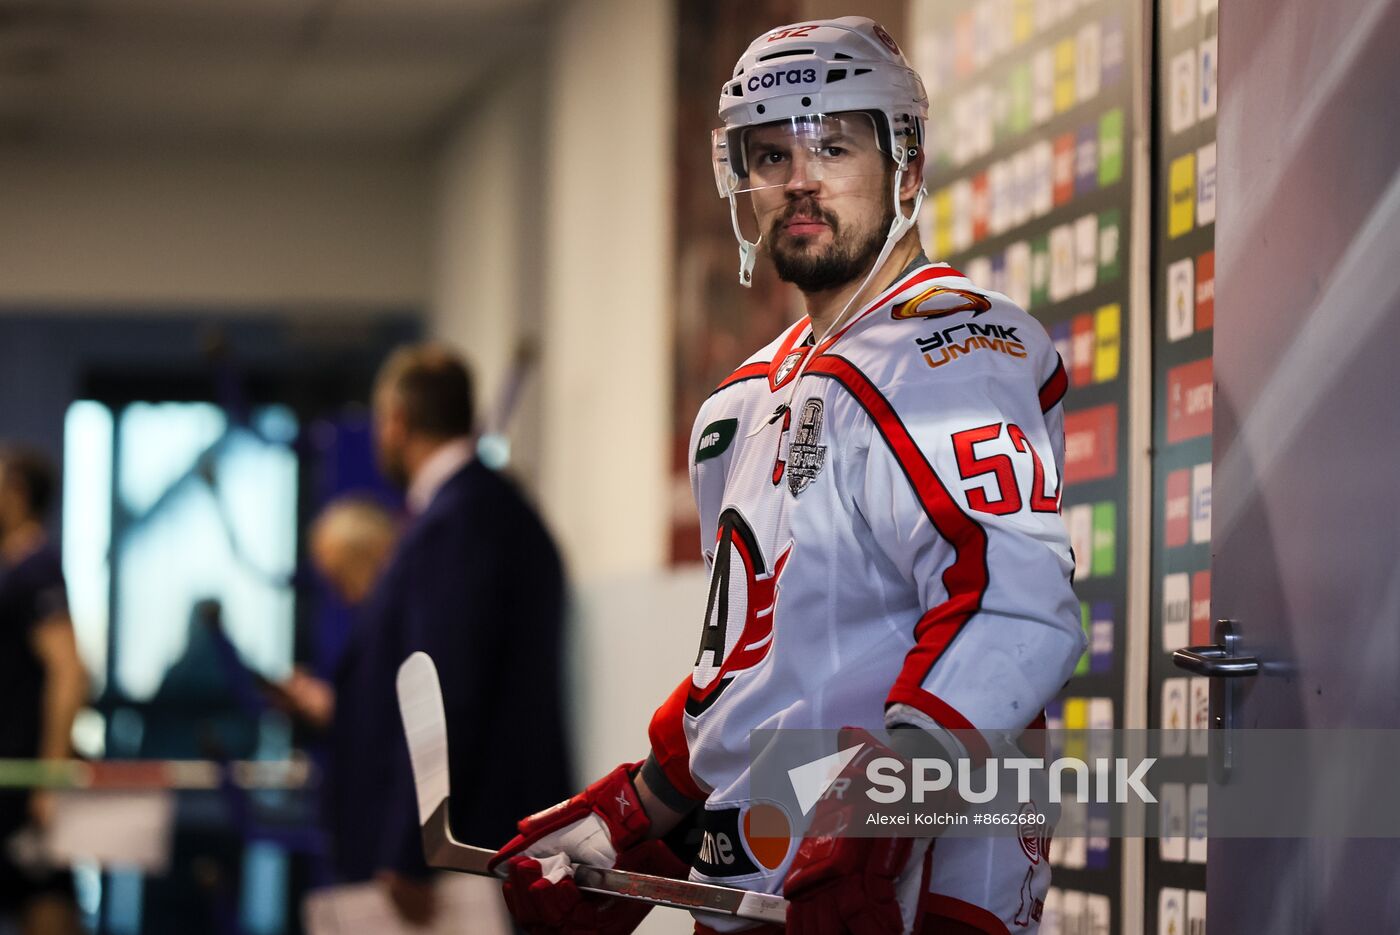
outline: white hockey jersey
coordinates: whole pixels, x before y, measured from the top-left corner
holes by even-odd
[[[1058,508],[1063,465],[1064,368],[1041,324],[1000,294],[982,290],[947,265],[925,265],[908,272],[836,334],[813,347],[805,318],[727,377],[700,409],[691,438],[691,477],[712,581],[695,668],[652,721],[653,756],[677,791],[703,802],[710,824],[733,829],[738,859],[725,863],[702,851],[693,879],[776,893],[796,849],[751,848],[742,833],[749,800],[750,731],[759,728],[880,728],[899,723],[935,729],[1021,729],[1031,724],[1068,678],[1086,643],[1070,578],[1073,560]],[[971,893],[969,900],[1000,914],[993,897]],[[960,839],[945,843],[966,849],[991,843]],[[1027,863],[1021,858],[1010,900]]]

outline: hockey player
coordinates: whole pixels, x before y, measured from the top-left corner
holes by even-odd
[[[1063,366],[1039,323],[1005,298],[924,257],[913,225],[923,197],[923,146],[927,100],[920,80],[885,29],[862,16],[784,26],[753,41],[722,90],[713,147],[719,193],[729,199],[746,284],[762,242],[782,278],[801,290],[809,314],[731,373],[705,402],[693,426],[691,476],[712,580],[695,668],[651,720],[649,754],[643,763],[625,764],[557,808],[525,819],[496,862],[508,864],[507,903],[526,930],[627,932],[641,919],[634,905],[580,893],[569,878],[574,864],[616,866],[789,896],[788,929],[799,933],[1035,931],[1050,874],[1042,850],[1016,837],[921,839],[824,836],[774,843],[751,839],[750,732],[756,728],[899,728],[890,735],[934,742],[950,756],[983,755],[971,730],[1021,730],[1031,725],[1067,679],[1085,644],[1070,583],[1072,557],[1058,510],[1063,463]],[[710,843],[686,869],[653,840],[683,821],[696,821]],[[737,930],[751,923],[700,918],[696,928]]]

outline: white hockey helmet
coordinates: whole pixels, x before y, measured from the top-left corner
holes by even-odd
[[[874,123],[877,143],[895,164],[894,204],[895,217],[881,258],[912,227],[924,195],[921,187],[910,216],[904,217],[898,196],[902,176],[922,145],[929,104],[923,84],[887,31],[869,17],[852,16],[787,25],[764,34],[750,44],[721,90],[718,113],[725,125],[712,133],[712,160],[718,193],[729,200],[734,231],[740,247],[740,282],[749,285],[759,241],[748,242],[739,225],[735,195],[764,185],[751,179],[743,139],[749,128],[788,122],[800,134],[803,123],[811,127],[855,113],[867,114]]]

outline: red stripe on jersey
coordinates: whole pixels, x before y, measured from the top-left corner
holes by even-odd
[[[648,732],[653,754],[663,773],[677,791],[688,798],[703,802],[708,797],[695,782],[690,770],[688,744],[685,736],[683,719],[686,701],[692,686],[691,678],[687,676],[655,712],[648,728]]]
[[[930,266],[921,268],[904,282],[897,282],[871,304],[859,315],[835,334],[825,339],[817,349],[816,354],[820,355],[860,321],[902,292],[921,284],[942,278],[965,278],[961,273],[950,267],[940,266]]]
[[[760,361],[744,365],[733,372],[727,377],[715,388],[715,392],[742,381],[767,376],[769,368],[769,363]]]
[[[1069,385],[1068,378],[1062,362],[1057,353],[1057,367],[1050,377],[1041,387],[1039,391],[1039,398],[1042,412],[1048,412],[1064,398]]]
[[[896,682],[887,700],[888,704],[905,704],[925,714],[941,727],[953,732],[955,736],[964,746],[973,760],[984,761],[992,756],[991,751],[985,740],[968,719],[942,699],[919,687]]]
[[[711,394],[739,382],[760,377],[768,377],[771,391],[775,390],[774,379],[783,359],[791,352],[797,341],[807,327],[808,320],[805,316],[793,325],[780,345],[775,356],[769,362],[757,361],[748,363],[738,368],[722,381]]]
[[[941,577],[948,599],[926,612],[914,626],[915,646],[909,652],[894,689],[923,692],[922,683],[962,627],[979,611],[988,584],[987,535],[981,525],[965,514],[941,481],[891,405],[864,373],[844,358],[832,355],[818,357],[806,372],[832,377],[852,394],[870,416],[912,486],[927,516],[940,535],[954,547],[955,559]]]
[[[924,932],[937,932],[943,929],[938,924],[939,919],[961,922],[986,935],[1010,935],[1009,930],[1004,922],[992,912],[980,906],[943,894],[926,892],[921,899],[920,910],[927,922]]]

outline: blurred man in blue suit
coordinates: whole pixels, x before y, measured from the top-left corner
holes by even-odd
[[[440,669],[449,731],[454,833],[463,841],[494,848],[513,836],[515,815],[528,814],[565,798],[571,783],[561,697],[561,644],[565,591],[560,559],[547,530],[512,482],[473,458],[473,390],[462,361],[438,346],[400,348],[384,364],[374,390],[375,445],[383,472],[406,489],[411,518],[383,575],[364,605],[335,676],[328,803],[336,871],[346,883],[378,878],[405,921],[423,924],[434,916],[433,892],[422,856],[412,779],[396,703],[395,676],[402,659],[418,649],[430,653]]]

